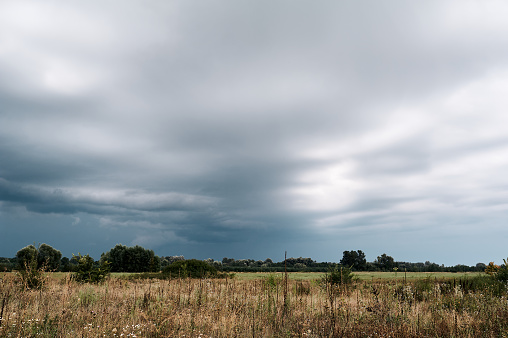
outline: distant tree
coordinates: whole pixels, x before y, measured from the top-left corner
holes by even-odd
[[[167,266],[176,261],[181,260],[185,260],[184,256],[165,256],[161,257],[160,258],[160,267],[161,269]]]
[[[152,272],[160,272],[161,268],[161,261],[160,257],[154,254],[152,256],[150,253],[150,258],[149,271]],[[153,254],[153,251],[152,252]]]
[[[428,261],[426,261],[424,265],[424,267],[425,271],[430,272],[438,272],[444,270],[438,264]]]
[[[374,263],[377,268],[384,271],[391,271],[396,265],[395,261],[394,261],[393,257],[389,256],[384,253],[380,257],[379,255]]]
[[[102,254],[100,260],[101,263],[106,262],[110,262],[110,270],[113,272],[122,272],[125,270],[124,261],[125,254],[127,247],[118,243],[114,248],[107,252]]]
[[[145,249],[140,246],[129,247],[119,244],[116,245],[116,246],[106,253],[101,255],[100,263],[109,262],[111,271],[114,272],[155,272],[159,271],[161,262],[159,257],[155,255],[152,250]]]
[[[144,249],[143,247],[135,245],[137,246],[127,248],[123,257],[124,271],[129,272],[155,272],[159,271],[160,267],[160,262],[152,250]]]
[[[450,268],[451,271],[454,272],[466,272],[470,270],[470,267],[465,265],[459,264]]]
[[[351,250],[353,251],[344,251],[343,253],[343,257],[340,262],[340,264],[344,266],[349,268],[353,268],[355,270],[365,270],[366,266],[366,260],[365,255],[362,250],[356,250],[358,251]]]
[[[79,261],[79,257],[74,255],[73,256],[70,260],[69,263],[72,265],[70,266],[74,266],[78,265]]]
[[[201,278],[209,276],[215,276],[217,273],[217,269],[213,266],[204,261],[194,259],[190,259],[192,260],[177,261],[168,266],[163,269],[163,274],[171,274],[172,277],[182,277]]]
[[[485,263],[477,263],[475,267],[475,270],[481,272],[485,271],[486,267],[487,267]]]
[[[307,266],[305,264],[301,263],[295,263],[293,267],[296,269],[301,270],[303,270],[307,268]]]
[[[0,271],[11,271],[17,267],[17,258],[9,258],[3,257],[1,258],[0,259]]]
[[[173,255],[175,256],[167,256],[166,259],[168,260],[169,264],[170,264],[176,261],[185,260],[185,257],[182,255],[175,255],[177,256]]]
[[[45,266],[49,270],[58,270],[60,266],[60,261],[62,256],[61,252],[48,245],[43,243],[40,246],[38,250],[38,262],[39,266]]]
[[[296,267],[300,268],[314,265],[315,261],[314,261],[310,258],[305,258],[301,257],[295,258],[291,257],[286,259],[286,263],[288,267]],[[297,265],[298,263],[298,267]]]
[[[231,264],[235,263],[235,259],[234,258],[230,258],[224,257],[222,260],[223,265],[233,265]]]
[[[36,269],[44,268],[46,270],[57,270],[60,265],[60,261],[62,256],[61,252],[48,245],[43,243],[37,248],[33,245],[26,246],[17,252],[16,257],[18,259],[19,269],[24,269],[34,258],[34,256],[37,263]]]
[[[44,246],[40,245],[38,249],[34,245],[30,245],[18,251],[16,257],[19,265],[18,268],[20,273],[22,284],[26,289],[38,289],[43,288],[47,279],[42,272],[48,270],[53,269],[55,265],[52,261],[53,256],[59,258],[55,268],[58,268],[60,260],[61,253],[49,246],[44,244]],[[40,248],[42,247],[42,254]]]
[[[70,259],[67,257],[62,257],[60,263],[60,270],[64,272],[68,272],[71,271]]]
[[[24,269],[31,263],[34,258],[38,256],[38,252],[37,248],[33,245],[29,245],[19,250],[16,254],[17,262],[18,260],[19,269]],[[37,269],[37,266],[33,267]],[[34,261],[37,262],[37,259]]]

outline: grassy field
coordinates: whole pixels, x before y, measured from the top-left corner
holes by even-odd
[[[462,273],[444,272],[395,272],[354,272],[359,278],[361,280],[374,280],[383,279],[398,280],[403,281],[404,279],[409,280],[424,279],[428,278],[437,279],[454,279],[466,278],[481,275],[481,273],[475,272]]]
[[[278,273],[272,273],[262,272],[258,273],[254,272],[244,272],[240,273],[234,273],[235,278],[239,280],[262,280],[268,277],[268,276],[272,276],[283,277],[284,273],[276,272]],[[293,272],[288,273],[288,278],[292,280],[311,280],[318,279],[325,275],[324,273],[317,273]]]
[[[234,279],[215,279],[129,280],[117,275],[103,284],[78,284],[66,274],[57,274],[45,279],[41,290],[24,290],[16,274],[2,274],[0,282],[0,337],[248,337],[502,337],[508,335],[508,303],[504,286],[500,289],[488,284],[490,277],[486,276],[451,282],[443,279],[448,275],[436,274],[416,275],[404,283],[401,279],[395,280],[393,274],[358,274],[364,279],[346,286],[331,286],[312,281],[318,279],[320,274],[291,274],[286,284],[281,275],[240,274]]]
[[[370,281],[387,280],[397,280],[402,282],[405,278],[408,281],[412,280],[429,278],[436,279],[456,279],[467,278],[480,275],[477,273],[462,273],[440,272],[406,272],[408,273],[400,272],[395,273],[393,272],[354,272],[354,275],[360,280]],[[314,280],[322,278],[326,273],[312,272],[309,273],[305,272],[292,272],[288,274],[288,278],[292,280]],[[235,273],[236,278],[243,280],[250,280],[263,279],[270,275],[283,276],[283,273],[258,273],[249,272],[245,273]]]
[[[446,272],[407,272],[406,274],[403,272],[354,272],[354,274],[359,280],[366,281],[391,280],[404,281],[405,278],[408,281],[413,280],[430,278],[433,279],[455,279],[468,278],[481,275],[479,272],[458,273]],[[284,273],[250,272],[246,272],[244,273],[234,273],[236,279],[241,280],[253,280],[264,279],[271,275],[282,277]],[[304,280],[317,280],[322,278],[326,274],[319,272],[288,272],[288,278],[295,281]],[[47,273],[52,278],[63,279],[70,275],[69,273],[59,272]],[[130,273],[111,273],[111,278],[121,278],[134,274]],[[0,277],[7,275],[11,275],[16,273],[10,273],[0,272]]]

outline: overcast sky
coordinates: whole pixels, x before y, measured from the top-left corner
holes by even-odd
[[[0,256],[12,257],[27,244],[47,243],[68,256],[88,253],[97,258],[118,243],[153,249],[157,255],[183,255],[187,258],[243,258],[283,260],[285,250],[290,257],[310,257],[318,261],[339,261],[344,250],[363,250],[371,262],[384,252],[400,261],[430,261],[447,265],[498,262],[507,257],[508,221],[508,3],[504,1],[263,1],[161,1],[39,1],[9,0],[0,2]]]

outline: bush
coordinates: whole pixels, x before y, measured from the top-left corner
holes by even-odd
[[[98,283],[102,282],[109,276],[110,270],[110,264],[106,261],[101,262],[100,265],[96,265],[94,259],[88,255],[83,256],[79,253],[77,257],[78,263],[75,272],[73,275],[73,279],[81,283]]]
[[[35,254],[30,255],[27,259],[23,261],[23,265],[20,269],[19,272],[24,289],[41,289],[46,281],[46,278],[43,274],[44,270],[45,270],[44,266],[40,267],[38,266],[37,255]]]
[[[264,278],[264,284],[265,288],[270,289],[276,289],[278,285],[282,284],[283,280],[283,278],[282,276],[278,276],[275,274],[272,273],[270,274]]]
[[[496,265],[492,262],[486,267],[485,272],[490,275],[491,278],[500,285],[491,285],[491,288],[495,291],[492,291],[499,294],[505,292],[508,281],[508,261],[504,258],[504,264],[500,266]]]
[[[19,250],[16,254],[16,260],[18,265],[19,273],[21,277],[22,283],[26,289],[39,289],[43,287],[46,278],[42,273],[46,271],[53,271],[57,270],[60,264],[61,252],[46,244],[42,244],[37,247],[34,245],[27,246]]]
[[[213,266],[203,261],[192,259],[190,260],[176,261],[171,264],[163,269],[163,274],[167,275],[171,275],[173,277],[180,277],[184,278],[187,277],[194,278],[215,277],[217,274],[217,269]]]
[[[329,268],[328,272],[323,278],[323,282],[334,286],[347,284],[351,284],[355,280],[355,276],[352,272],[350,268],[344,267],[340,267],[340,269],[336,266]]]
[[[507,283],[508,281],[508,263],[506,259],[504,259],[504,264],[500,266],[498,270],[497,269],[496,277],[500,282]]]

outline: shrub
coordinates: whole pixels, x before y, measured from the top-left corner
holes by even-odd
[[[283,280],[282,276],[278,276],[275,274],[272,273],[270,274],[264,278],[264,286],[269,289],[276,289],[279,284],[282,284]]]
[[[77,260],[78,260],[78,264],[75,271],[73,275],[73,279],[81,283],[99,283],[104,281],[110,272],[110,264],[106,261],[101,262],[100,265],[96,265],[94,259],[88,255],[83,256],[78,253]]]
[[[163,269],[163,274],[167,275],[171,275],[173,277],[189,277],[194,278],[215,277],[217,274],[217,269],[213,266],[203,261],[192,259],[190,260],[176,261],[171,264]]]
[[[44,266],[38,267],[37,254],[32,254],[23,261],[23,266],[20,266],[19,275],[20,273],[22,284],[25,289],[41,289],[45,283],[46,277],[42,274],[45,270]],[[33,249],[37,250],[34,246]]]
[[[499,293],[504,293],[505,290],[508,283],[508,263],[507,259],[504,259],[504,264],[500,266],[496,265],[491,261],[484,271],[491,276],[493,280],[494,280],[500,285],[491,286],[495,291],[492,292]]]
[[[504,264],[500,266],[498,270],[497,271],[496,276],[497,280],[502,281],[500,282],[507,283],[508,281],[508,263],[506,259],[504,259]]]
[[[499,266],[494,264],[494,262],[490,262],[488,266],[485,269],[485,273],[490,274],[488,275],[494,276],[498,271],[500,267]]]
[[[323,282],[334,286],[348,284],[352,283],[355,279],[355,275],[352,272],[350,268],[344,267],[340,267],[340,269],[336,266],[329,268],[328,272],[323,278]]]

